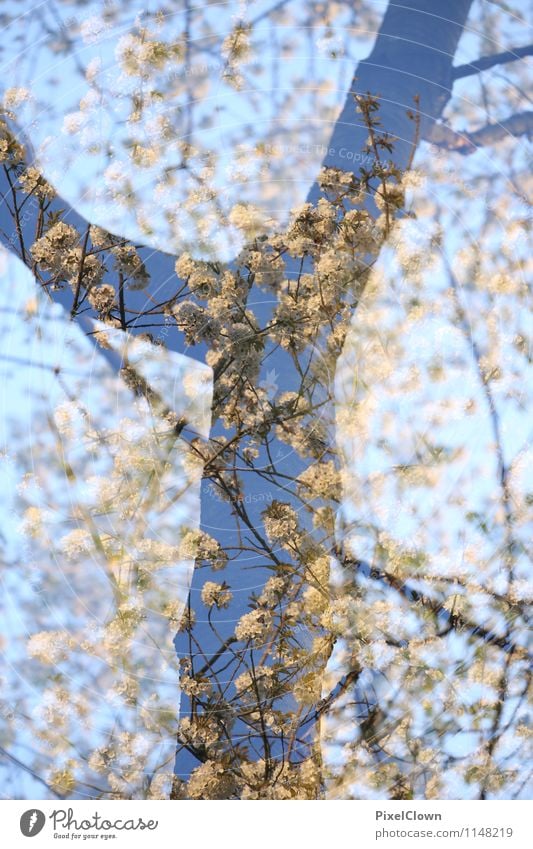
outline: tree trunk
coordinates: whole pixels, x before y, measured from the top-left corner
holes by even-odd
[[[420,138],[441,115],[451,94],[453,58],[471,6],[471,0],[452,0],[446,7],[445,16],[440,16],[437,0],[419,0],[404,6],[389,5],[370,57],[359,64],[344,106],[332,134],[323,166],[358,172],[359,166],[370,168],[367,151],[368,129],[356,108],[354,96],[370,94],[379,99],[380,131],[391,135],[395,140],[390,158],[401,171],[409,166]],[[248,505],[246,522],[258,530],[260,539],[266,539],[262,518],[266,497],[288,503],[302,514],[301,505],[293,493],[287,491],[287,480],[293,480],[318,459],[309,458],[305,462],[278,440],[271,439],[268,458],[263,452],[243,478],[243,496]],[[264,584],[274,564],[264,565],[269,559],[266,549],[255,553],[243,552],[234,557],[224,573],[224,579],[239,592],[217,630],[222,637],[230,637],[236,620],[246,611],[251,587]],[[222,547],[231,549],[238,533],[234,505],[221,503],[210,496],[212,481],[204,479],[202,502],[202,527],[219,541]],[[338,462],[334,439],[334,365],[326,353],[324,338],[322,350],[315,350],[314,355],[328,360],[329,382],[321,387],[320,411],[327,443],[318,462]],[[278,391],[294,390],[299,379],[286,353],[267,350],[261,379],[274,370],[282,376]],[[308,719],[314,712],[306,709],[297,750],[291,753],[297,762],[316,755],[314,723]],[[222,674],[227,681],[242,666],[242,655],[236,655],[232,644],[219,658],[218,666],[213,669],[213,679]],[[203,618],[200,590],[205,580],[217,580],[217,576],[197,569],[193,576],[190,603],[199,620]],[[248,299],[262,327],[268,320],[270,308],[261,289],[254,287]],[[199,759],[183,748],[177,756],[176,773],[185,779]],[[280,761],[287,755],[284,739],[271,733],[268,748],[269,756]],[[303,642],[309,649],[322,630],[316,623],[306,626]],[[206,627],[201,643],[214,653],[218,639]],[[279,451],[281,462],[272,472],[265,487],[264,469]],[[185,656],[189,650],[187,635],[177,636],[176,644],[179,654]],[[282,702],[283,709],[297,711],[300,707],[289,692]],[[250,731],[237,722],[234,728],[235,740],[241,734],[253,739]],[[310,540],[318,541],[309,516],[304,526]],[[333,555],[343,548],[341,542],[330,538],[329,553]],[[260,729],[256,734],[256,745],[263,756],[267,756]],[[309,201],[316,202],[321,194],[316,183],[309,192]],[[296,278],[299,271],[296,262],[288,268],[289,276]],[[191,703],[183,698],[182,716],[191,710]],[[213,435],[223,434],[219,423],[214,422]],[[302,564],[295,561],[295,568],[302,571]]]

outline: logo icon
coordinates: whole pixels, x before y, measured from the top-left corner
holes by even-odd
[[[27,837],[33,837],[40,833],[45,824],[46,818],[44,813],[37,809],[30,809],[22,814],[20,821],[20,829],[23,835]]]
[[[275,369],[267,370],[266,378],[261,381],[259,385],[266,393],[269,400],[273,399],[278,389],[278,381],[279,375]]]

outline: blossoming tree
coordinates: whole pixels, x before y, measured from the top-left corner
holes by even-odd
[[[527,684],[525,625],[527,530],[526,449],[508,436],[519,424],[527,353],[523,275],[525,270],[522,137],[531,121],[521,109],[520,76],[528,48],[484,51],[481,59],[454,67],[454,58],[473,4],[470,0],[450,1],[444,17],[433,0],[415,0],[408,6],[388,5],[369,57],[358,64],[344,107],[334,123],[316,183],[283,225],[246,181],[245,201],[226,206],[212,149],[201,149],[205,104],[196,104],[192,30],[175,39],[163,12],[131,28],[116,57],[130,85],[128,126],[156,121],[156,142],[128,144],[135,169],[162,165],[158,189],[177,257],[84,218],[42,174],[27,142],[16,133],[21,92],[6,95],[2,136],[2,237],[51,299],[59,301],[107,359],[109,377],[95,401],[58,366],[54,372],[66,395],[49,426],[54,438],[40,441],[34,472],[22,489],[25,528],[79,586],[77,599],[92,595],[84,566],[90,556],[104,571],[109,605],[97,628],[50,627],[44,612],[26,647],[47,695],[39,717],[7,713],[15,736],[33,723],[51,754],[40,753],[31,769],[46,776],[47,793],[124,797],[221,798],[411,797],[521,795],[523,780],[518,768]],[[455,82],[491,68],[513,68],[503,91],[491,80],[492,109],[501,111],[514,98],[518,108],[469,131],[454,128],[476,103],[452,96]],[[254,53],[254,27],[278,9],[250,18],[249,9],[219,44],[223,83],[236,93],[245,88]],[[180,94],[184,101],[179,132],[162,116],[149,113],[161,94],[161,74],[182,67]],[[57,543],[42,503],[56,498],[43,470],[58,462],[68,484],[60,507],[68,530]],[[92,723],[84,691],[112,686],[113,710]],[[83,68],[94,115],[106,110],[106,93],[96,68]],[[201,527],[180,523],[179,504],[201,486]],[[111,428],[94,420],[107,395],[119,399],[123,417]],[[177,169],[185,174],[184,212],[164,205]],[[116,171],[113,189],[116,205],[137,200],[127,173]],[[139,197],[137,223],[151,245],[154,229]],[[485,38],[497,22],[483,8],[473,21]],[[273,147],[264,144],[257,157],[268,176]],[[496,165],[488,166],[485,145],[502,145]],[[454,173],[479,146],[482,163]],[[170,167],[164,152],[174,139],[179,163]],[[180,353],[202,362],[184,375]],[[475,224],[458,215],[468,201]],[[53,318],[47,314],[38,331],[45,336]],[[233,245],[238,255],[229,263],[221,258]],[[287,145],[288,159],[307,155]],[[209,35],[212,21],[196,12]],[[512,185],[501,173],[510,162]],[[470,456],[472,440],[485,450]],[[91,355],[80,348],[72,363]],[[43,566],[42,583],[55,580]],[[81,133],[79,114],[70,124]]]

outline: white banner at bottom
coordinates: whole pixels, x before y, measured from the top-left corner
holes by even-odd
[[[121,849],[150,846],[179,847],[182,842],[190,849],[196,845],[202,849],[223,849],[251,845],[255,849],[287,849],[292,846],[310,849],[324,849],[336,846],[391,849],[398,846],[419,849],[444,846],[474,849],[491,846],[524,849],[531,846],[531,809],[528,801],[500,801],[492,802],[452,801],[389,802],[385,801],[274,801],[265,809],[263,803],[252,801],[238,807],[226,801],[196,802],[192,801],[83,801],[61,802],[5,800],[1,803],[2,845],[10,849],[23,846],[38,849],[72,844],[115,847]]]

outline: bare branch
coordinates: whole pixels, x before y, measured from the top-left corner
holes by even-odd
[[[454,67],[452,70],[452,77],[453,81],[473,75],[474,75],[498,65],[511,63],[533,54],[533,43],[525,46],[515,48],[499,53],[481,57],[473,62]]]
[[[480,147],[490,145],[507,138],[525,135],[530,139],[533,134],[533,111],[524,111],[513,115],[499,123],[490,123],[472,132],[457,132],[445,124],[435,123],[426,135],[426,140],[440,147],[466,155],[473,153]]]

